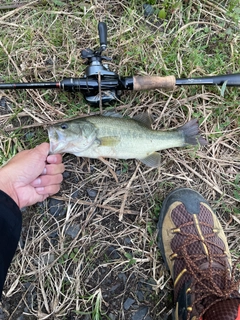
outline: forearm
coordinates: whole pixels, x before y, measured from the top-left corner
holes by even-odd
[[[1,190],[0,191],[0,298],[1,296],[3,287],[7,273],[9,267],[15,253],[20,236],[21,232],[22,222],[22,215],[20,210],[15,202],[10,196]]]

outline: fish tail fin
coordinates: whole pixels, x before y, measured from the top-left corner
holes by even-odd
[[[183,133],[185,141],[185,144],[195,145],[199,144],[202,145],[206,145],[207,143],[207,142],[204,138],[199,135],[199,127],[197,119],[192,119],[180,128],[179,128]]]

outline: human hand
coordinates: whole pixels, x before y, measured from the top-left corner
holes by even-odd
[[[64,166],[62,163],[62,158],[60,154],[52,155],[48,155],[50,146],[49,143],[43,143],[33,149],[21,151],[15,156],[4,166],[0,170],[0,189],[9,195],[17,204],[20,208],[31,205],[44,200],[49,196],[58,192],[63,178],[62,174],[64,171]]]

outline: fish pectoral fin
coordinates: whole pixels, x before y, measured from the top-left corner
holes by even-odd
[[[159,167],[161,162],[161,155],[159,153],[155,152],[153,153],[148,156],[144,158],[138,159],[140,161],[146,165],[150,167]]]
[[[99,138],[100,144],[100,146],[104,146],[111,147],[115,146],[120,142],[120,138],[116,136],[107,136]]]

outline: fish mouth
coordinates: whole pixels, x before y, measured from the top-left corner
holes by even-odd
[[[50,127],[46,130],[48,130],[48,134],[50,147],[49,154],[55,154],[59,152],[61,150],[57,150],[59,149],[59,138],[58,134],[54,128],[52,127]]]

